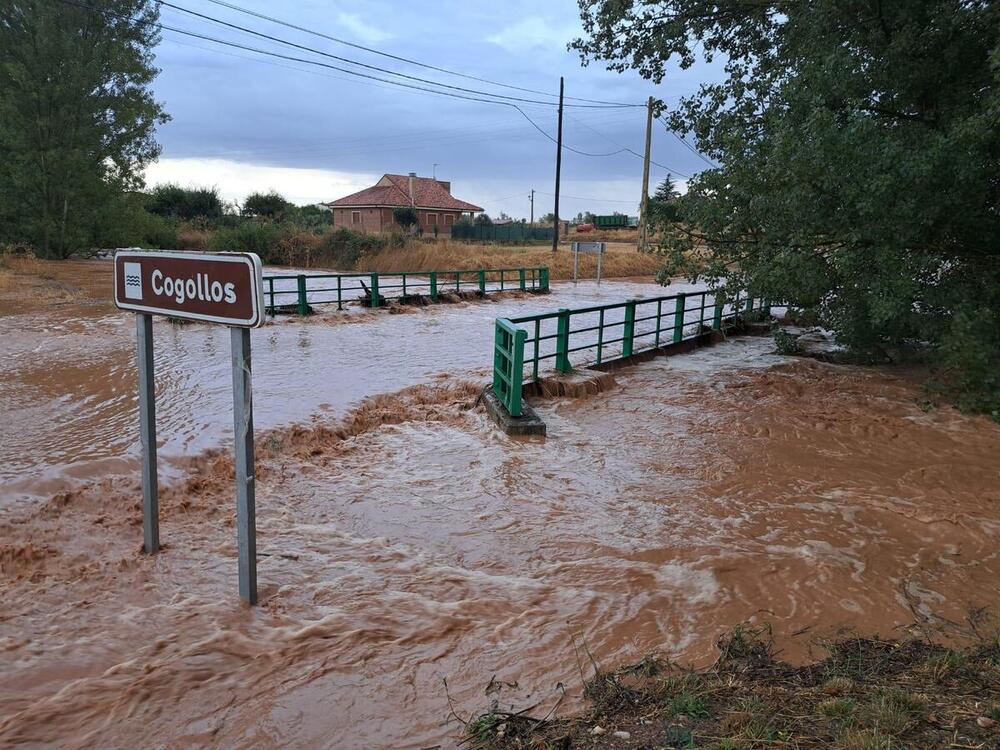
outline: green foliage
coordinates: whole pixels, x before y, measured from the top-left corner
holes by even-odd
[[[667,175],[661,182],[647,204],[649,225],[655,230],[664,228],[678,221],[680,217],[677,201],[680,196],[671,177]]]
[[[477,226],[492,226],[493,222],[491,218],[487,213],[483,212],[484,213],[477,214],[474,219],[474,224]]]
[[[244,216],[264,218],[275,220],[280,220],[294,212],[294,206],[275,191],[264,193],[256,192],[249,195],[245,198],[241,211]]]
[[[332,222],[332,214],[330,210],[317,205],[306,205],[298,207],[295,211],[296,217],[296,221],[305,228],[317,230],[326,228],[330,226]]]
[[[801,355],[803,350],[798,341],[798,336],[790,333],[781,328],[774,329],[773,336],[778,353],[784,355]]]
[[[828,718],[843,721],[845,721],[851,717],[856,707],[856,701],[851,698],[830,698],[818,704],[817,711],[822,715]]]
[[[341,227],[323,237],[320,248],[325,257],[338,268],[345,270],[353,270],[364,257],[387,247],[397,247],[402,245],[405,240],[401,234],[384,236],[354,232],[346,228]]]
[[[418,224],[419,219],[416,210],[410,206],[398,207],[393,209],[393,218],[395,222],[406,231]]]
[[[149,193],[147,207],[151,213],[168,218],[191,221],[199,219],[211,221],[221,218],[224,212],[224,205],[217,188],[185,188],[173,183],[166,183],[155,186]]]
[[[29,241],[42,256],[66,257],[76,250],[94,246],[107,229],[106,215],[123,210],[123,195],[142,186],[142,169],[159,154],[154,128],[168,119],[148,88],[159,71],[153,65],[152,49],[158,41],[158,5],[150,0],[106,0],[99,11],[38,0],[0,3],[0,241]]]
[[[480,743],[484,743],[490,740],[503,722],[503,718],[489,712],[478,717],[469,723],[466,727],[466,734],[472,739]]]
[[[668,126],[680,134],[693,134],[699,150],[720,164],[696,175],[676,204],[680,223],[662,229],[663,251],[672,269],[703,277],[732,294],[743,291],[815,310],[839,341],[872,361],[885,361],[916,345],[935,353],[942,383],[962,407],[996,413],[1000,400],[1000,211],[1000,4],[951,0],[918,0],[902,4],[841,3],[834,0],[798,4],[723,2],[707,6],[699,0],[662,0],[658,2],[581,0],[585,37],[572,43],[586,61],[600,57],[614,70],[636,69],[652,81],[661,82],[671,58],[689,67],[698,54],[726,59],[726,78],[706,85],[667,114]]]
[[[264,263],[282,263],[283,259],[278,245],[290,229],[268,222],[244,221],[232,227],[220,228],[211,239],[210,249],[215,251],[244,252],[256,253]]]
[[[687,716],[691,718],[704,718],[710,715],[707,703],[702,697],[694,693],[688,692],[683,692],[671,698],[668,706],[668,710],[672,716]]]

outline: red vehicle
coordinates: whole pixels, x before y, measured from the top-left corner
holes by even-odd
[[[582,233],[589,232],[594,230],[594,224],[587,223],[577,225],[576,231]]]

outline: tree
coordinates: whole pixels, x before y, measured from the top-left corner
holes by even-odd
[[[393,209],[393,217],[395,222],[405,231],[409,231],[414,226],[418,225],[419,219],[416,210],[411,206],[406,206],[402,207],[397,207]]]
[[[279,220],[283,219],[294,207],[280,194],[273,190],[266,193],[252,193],[245,198],[242,208],[242,215],[247,216]]]
[[[225,206],[216,188],[185,188],[173,183],[164,183],[156,186],[149,192],[147,208],[151,213],[167,218],[178,219],[189,221],[200,219],[211,221],[219,219],[225,211]]]
[[[671,58],[691,67],[700,49],[706,58],[725,57],[727,77],[682,100],[666,117],[670,128],[683,135],[693,132],[699,150],[720,164],[697,175],[677,205],[683,222],[665,237],[664,250],[672,261],[669,268],[701,273],[727,294],[744,291],[812,309],[854,352],[879,359],[898,357],[907,344],[920,341],[940,366],[940,377],[956,389],[960,404],[1000,413],[1000,128],[1000,4],[959,0],[913,0],[907,3],[821,1],[808,3],[678,0],[656,2],[581,0],[584,37],[572,43],[586,61],[601,57],[614,70],[637,68],[644,77],[659,83]],[[696,242],[708,248],[706,265],[693,267],[689,251]]]
[[[475,225],[480,226],[492,226],[493,222],[491,218],[488,214],[484,212],[476,215],[474,221]]]
[[[160,153],[154,138],[155,126],[169,119],[148,88],[159,71],[153,65],[152,47],[158,42],[158,5],[152,0],[103,0],[98,11],[44,0],[10,0],[0,5],[0,240],[30,241],[42,255],[64,257],[99,237],[105,215],[119,211],[126,192],[141,189],[143,168]]]
[[[680,196],[671,177],[667,175],[661,182],[647,204],[649,226],[655,230],[662,230],[665,226],[676,222],[679,218],[679,213],[677,205],[677,201]]]

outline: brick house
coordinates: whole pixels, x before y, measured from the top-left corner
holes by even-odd
[[[452,225],[464,215],[471,217],[476,213],[484,210],[480,207],[453,197],[450,182],[423,177],[411,173],[407,175],[386,174],[373,186],[325,204],[331,209],[333,226],[368,233],[377,233],[400,228],[393,219],[393,208],[411,206],[416,210],[420,228],[424,234],[433,235],[437,225],[439,235],[450,236]]]

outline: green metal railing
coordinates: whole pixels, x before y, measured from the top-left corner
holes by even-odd
[[[693,338],[709,330],[724,330],[755,311],[770,315],[770,303],[759,299],[737,297],[731,301],[716,298],[710,291],[699,291],[659,297],[635,299],[613,304],[555,311],[506,319],[498,318],[495,322],[494,368],[493,391],[512,416],[521,415],[521,397],[524,384],[538,381],[540,364],[552,358],[555,370],[565,373],[571,372],[574,366],[598,365],[627,358],[636,353]]]
[[[481,294],[509,290],[547,292],[549,288],[549,271],[547,267],[525,268],[453,270],[407,273],[300,274],[265,276],[263,280],[266,312],[273,315],[280,308],[293,309],[300,315],[307,315],[312,304],[336,304],[339,311],[350,298],[364,299],[370,307],[379,307],[383,300],[396,299],[405,300],[423,296],[435,300],[445,293],[477,292]]]

